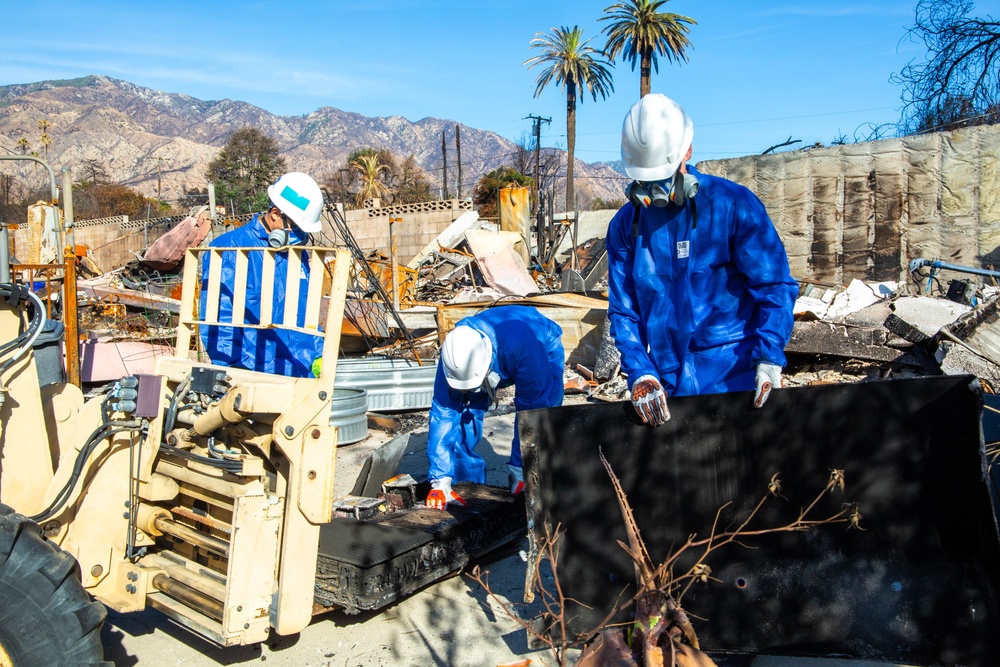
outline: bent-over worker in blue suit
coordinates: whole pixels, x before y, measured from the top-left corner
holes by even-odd
[[[202,343],[213,364],[296,377],[308,377],[314,361],[322,355],[323,337],[318,330],[315,335],[279,329],[263,329],[217,326],[201,326],[200,331]],[[227,248],[250,247],[282,247],[308,244],[310,235],[321,230],[322,193],[315,181],[304,173],[292,172],[283,175],[267,190],[270,201],[268,210],[257,214],[245,225],[217,237],[209,246]],[[262,252],[248,253],[246,281],[245,323],[260,323],[263,263]],[[233,287],[236,280],[236,252],[223,252],[218,321],[232,323]],[[288,258],[287,251],[275,256],[272,308],[273,320],[277,325],[283,323]],[[296,326],[303,326],[310,268],[307,255],[302,257]],[[202,265],[201,313],[205,313],[209,264],[208,255],[204,255]]]
[[[464,502],[452,489],[452,482],[468,481],[482,484],[485,480],[485,462],[474,450],[482,436],[483,420],[497,389],[511,385],[515,387],[514,405],[517,410],[560,406],[564,396],[563,370],[565,362],[561,327],[541,314],[531,306],[503,306],[488,309],[476,315],[462,319],[446,337],[442,345],[430,415],[428,442],[429,472],[432,487],[427,497],[427,506],[443,510],[450,501]],[[509,464],[511,493],[516,495],[524,489],[519,435],[516,422]]]
[[[773,387],[781,387],[781,371],[786,361],[783,350],[791,335],[798,285],[790,274],[786,251],[760,200],[747,188],[722,178],[703,174],[685,164],[692,154],[693,123],[677,103],[665,96],[651,93],[634,105],[624,120],[622,135],[622,155],[628,175],[634,179],[627,192],[629,200],[610,222],[607,239],[609,274],[609,314],[611,329],[628,378],[633,406],[646,423],[657,425],[669,419],[666,397],[755,390],[754,405],[761,408]]]

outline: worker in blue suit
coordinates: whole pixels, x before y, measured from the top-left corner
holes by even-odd
[[[563,371],[565,362],[561,327],[529,306],[502,306],[462,319],[446,337],[442,345],[431,408],[428,439],[429,477],[432,487],[425,501],[428,507],[444,509],[451,500],[466,504],[452,489],[453,481],[485,482],[485,461],[474,451],[481,438],[485,412],[494,401],[496,389],[513,385],[515,389],[514,406],[518,410],[560,406],[563,398]],[[511,493],[516,496],[524,490],[519,434],[516,424],[508,467]]]
[[[279,329],[262,329],[216,326],[201,326],[201,339],[210,360],[214,364],[295,377],[308,377],[314,361],[322,356],[323,336],[318,330],[315,335]],[[248,223],[216,238],[209,246],[225,248],[248,247],[282,247],[308,244],[311,234],[321,230],[322,193],[317,183],[305,173],[293,172],[284,175],[268,188],[269,210],[254,215]],[[249,253],[246,280],[247,285],[244,322],[254,324],[260,322],[263,253]],[[218,321],[232,322],[233,296],[232,287],[236,278],[236,252],[224,252],[223,257]],[[275,256],[272,319],[277,325],[283,322],[288,259],[287,251]],[[301,267],[297,326],[303,326],[309,273],[308,256],[304,255]],[[201,312],[205,312],[207,294],[208,258],[205,254],[202,264]]]
[[[677,103],[663,95],[649,94],[631,107],[622,129],[622,156],[628,176],[635,179],[627,191],[629,200],[610,222],[607,238],[610,322],[636,410],[645,422],[656,426],[669,419],[666,397],[754,390],[754,406],[763,406],[772,388],[781,387],[781,371],[786,361],[783,350],[791,335],[798,285],[790,274],[786,251],[760,200],[747,188],[722,178],[702,174],[686,164],[692,153],[693,123]]]

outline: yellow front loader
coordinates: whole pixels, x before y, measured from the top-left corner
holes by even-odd
[[[14,283],[0,286],[0,666],[104,664],[99,632],[107,606],[124,613],[152,606],[197,633],[222,645],[259,643],[272,631],[285,635],[302,630],[312,618],[320,527],[332,520],[336,431],[329,422],[350,258],[346,251],[323,248],[229,250],[236,253],[237,283],[244,278],[251,253],[263,254],[262,304],[271,303],[276,261],[289,263],[284,317],[263,307],[260,323],[218,321],[222,249],[192,249],[186,258],[181,312],[175,355],[158,359],[155,374],[123,378],[101,395],[86,401],[77,386],[58,382],[41,386],[33,348],[45,310],[32,294]],[[274,320],[299,323],[300,261],[310,265],[303,327],[281,327],[325,335],[323,372],[319,378],[295,379],[209,365],[190,360],[198,327],[225,326],[275,328]],[[204,313],[197,308],[201,262],[209,264]],[[231,285],[235,313],[242,313],[249,285]]]

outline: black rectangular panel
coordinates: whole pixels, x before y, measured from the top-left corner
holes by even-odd
[[[762,409],[753,409],[749,392],[670,399],[671,421],[657,429],[638,424],[629,404],[585,405],[521,412],[519,425],[525,461],[530,528],[540,534],[543,522],[564,527],[558,570],[565,595],[593,608],[574,607],[575,631],[589,632],[634,578],[632,563],[615,541],[628,541],[612,486],[597,454],[602,451],[621,480],[653,560],[659,563],[692,533],[707,537],[717,510],[728,502],[719,527],[731,527],[747,514],[765,492],[772,474],[780,472],[783,498],[768,501],[748,529],[785,525],[825,486],[831,469],[844,469],[847,487],[822,500],[817,516],[833,514],[848,500],[860,503],[863,531],[838,524],[744,540],[747,546],[729,545],[708,557],[716,581],[695,586],[682,601],[692,615],[704,649],[803,656],[831,655],[917,664],[996,664],[1000,653],[997,592],[1000,588],[1000,544],[988,489],[980,419],[982,400],[975,378],[964,376],[896,380],[853,385],[816,386],[775,391]]]

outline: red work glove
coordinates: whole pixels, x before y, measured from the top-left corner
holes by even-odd
[[[508,479],[511,495],[516,496],[524,492],[523,470],[521,467],[515,466],[512,464],[508,464],[508,468],[509,472]]]
[[[453,491],[451,485],[452,479],[448,476],[431,481],[431,489],[428,494],[426,500],[426,506],[430,508],[443,510],[447,508],[448,503],[453,501],[466,506],[466,501]]]
[[[670,414],[667,405],[667,396],[658,379],[651,375],[645,375],[638,378],[632,385],[631,401],[636,411],[645,423],[654,426],[659,426],[670,419]]]

